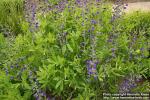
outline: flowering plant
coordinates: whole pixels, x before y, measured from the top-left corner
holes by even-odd
[[[126,91],[130,91],[138,85],[133,83],[134,81],[124,79],[124,77],[130,74],[145,76],[145,78],[149,77],[148,70],[149,62],[148,55],[149,41],[147,37],[148,32],[147,28],[149,28],[150,24],[144,24],[140,22],[144,21],[147,22],[147,15],[144,20],[143,16],[139,17],[138,15],[130,16],[125,16],[119,9],[123,10],[124,6],[120,0],[117,0],[116,7],[112,11],[113,8],[110,4],[104,1],[97,0],[92,2],[87,0],[73,0],[71,1],[67,1],[61,2],[57,5],[53,6],[51,5],[40,12],[36,13],[37,9],[31,4],[30,14],[28,22],[22,21],[22,29],[25,34],[21,34],[13,38],[4,38],[1,34],[0,39],[0,53],[6,56],[0,55],[0,69],[1,67],[0,75],[0,98],[9,99],[11,96],[15,99],[20,98],[24,100],[31,99],[43,100],[56,99],[68,100],[72,99],[76,100],[86,100],[102,98],[102,93],[107,91],[112,92],[123,92],[124,87]],[[140,30],[141,24],[147,27]],[[7,90],[9,89],[15,90],[13,92]],[[131,20],[134,16],[135,20]],[[36,22],[38,22],[38,28]],[[9,95],[8,97],[4,95]]]

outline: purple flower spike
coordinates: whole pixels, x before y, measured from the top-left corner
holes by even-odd
[[[7,76],[9,72],[7,68],[5,71],[5,72]]]
[[[39,96],[38,93],[35,93],[34,96],[36,99],[37,100],[39,100]]]
[[[11,69],[15,68],[13,67],[15,66],[10,66]]]
[[[11,75],[10,80],[13,80],[15,78],[12,76]]]
[[[140,48],[140,51],[144,51],[144,48]]]
[[[94,78],[95,80],[97,76],[97,72],[96,65],[97,67],[97,62],[95,62],[91,60],[87,60],[86,62],[87,64],[87,72],[89,77],[93,76]]]
[[[43,90],[41,94],[41,95],[45,97],[46,95],[46,94]]]
[[[35,24],[35,25],[36,30],[39,26],[39,23],[37,21]]]
[[[94,29],[96,28],[92,27],[92,31],[96,30]]]
[[[112,48],[112,52],[116,51],[115,50],[115,48]]]
[[[91,31],[89,28],[88,32],[90,33]]]
[[[119,92],[123,93],[132,92],[132,88],[133,89],[137,87],[136,79],[132,79],[134,78],[130,76],[131,77],[126,77],[121,84],[119,88]]]
[[[96,0],[96,2],[100,2],[102,0]]]
[[[46,99],[47,100],[51,100],[49,95]]]
[[[95,20],[91,20],[91,24],[96,24],[97,22]]]

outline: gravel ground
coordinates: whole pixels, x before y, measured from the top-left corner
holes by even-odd
[[[139,10],[144,11],[150,11],[150,2],[136,2],[134,3],[128,3],[128,6],[126,10],[124,11],[126,12],[139,11]]]

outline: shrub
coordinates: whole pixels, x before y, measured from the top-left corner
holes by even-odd
[[[102,93],[107,91],[112,92],[117,92],[119,87],[119,80],[130,74],[139,75],[143,75],[146,79],[148,74],[149,59],[145,58],[148,56],[148,44],[149,40],[145,35],[145,31],[150,32],[144,28],[139,31],[137,31],[141,26],[142,20],[139,16],[135,15],[123,16],[123,18],[114,18],[114,13],[111,12],[111,6],[106,3],[101,2],[97,3],[87,3],[87,7],[81,7],[80,3],[75,5],[70,2],[62,9],[54,9],[45,14],[44,17],[40,12],[38,15],[40,21],[40,25],[35,32],[31,32],[27,29],[29,29],[28,24],[24,23],[22,25],[23,30],[27,34],[21,34],[14,38],[11,42],[2,36],[1,35],[0,47],[3,48],[0,52],[5,53],[6,57],[2,58],[0,68],[1,68],[0,85],[1,92],[0,97],[1,98],[6,95],[9,95],[8,98],[13,94],[14,99],[20,98],[25,99],[43,99],[54,98],[66,100],[66,99],[81,100],[97,99],[102,98]],[[14,93],[9,92],[6,88],[14,89]],[[142,16],[144,21],[148,20],[145,15]],[[138,18],[135,20],[131,21],[129,17]],[[142,24],[146,26],[144,27],[149,27],[149,24]],[[7,84],[3,84],[4,81]],[[146,18],[144,20],[143,16]]]

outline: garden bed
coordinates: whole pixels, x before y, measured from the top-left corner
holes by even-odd
[[[3,27],[0,36],[0,100],[73,100],[102,100],[105,93],[148,93],[150,88],[150,59],[150,39],[150,12],[134,12],[125,14],[124,11],[129,6],[118,1],[114,7],[108,2],[97,0],[92,2],[88,2],[83,0],[75,0],[69,1],[65,0],[60,2],[54,1],[49,3],[48,1],[41,3],[39,8],[36,3],[32,3],[27,0],[23,10],[19,13],[22,19],[12,27],[11,26],[10,22],[3,17],[3,20],[0,15],[0,24],[3,25],[9,26],[11,34],[4,35],[8,32]],[[13,17],[9,17],[12,23],[16,23],[16,21]],[[15,10],[16,6],[11,6]],[[8,12],[4,12],[6,17]],[[9,12],[10,15],[13,12]]]

